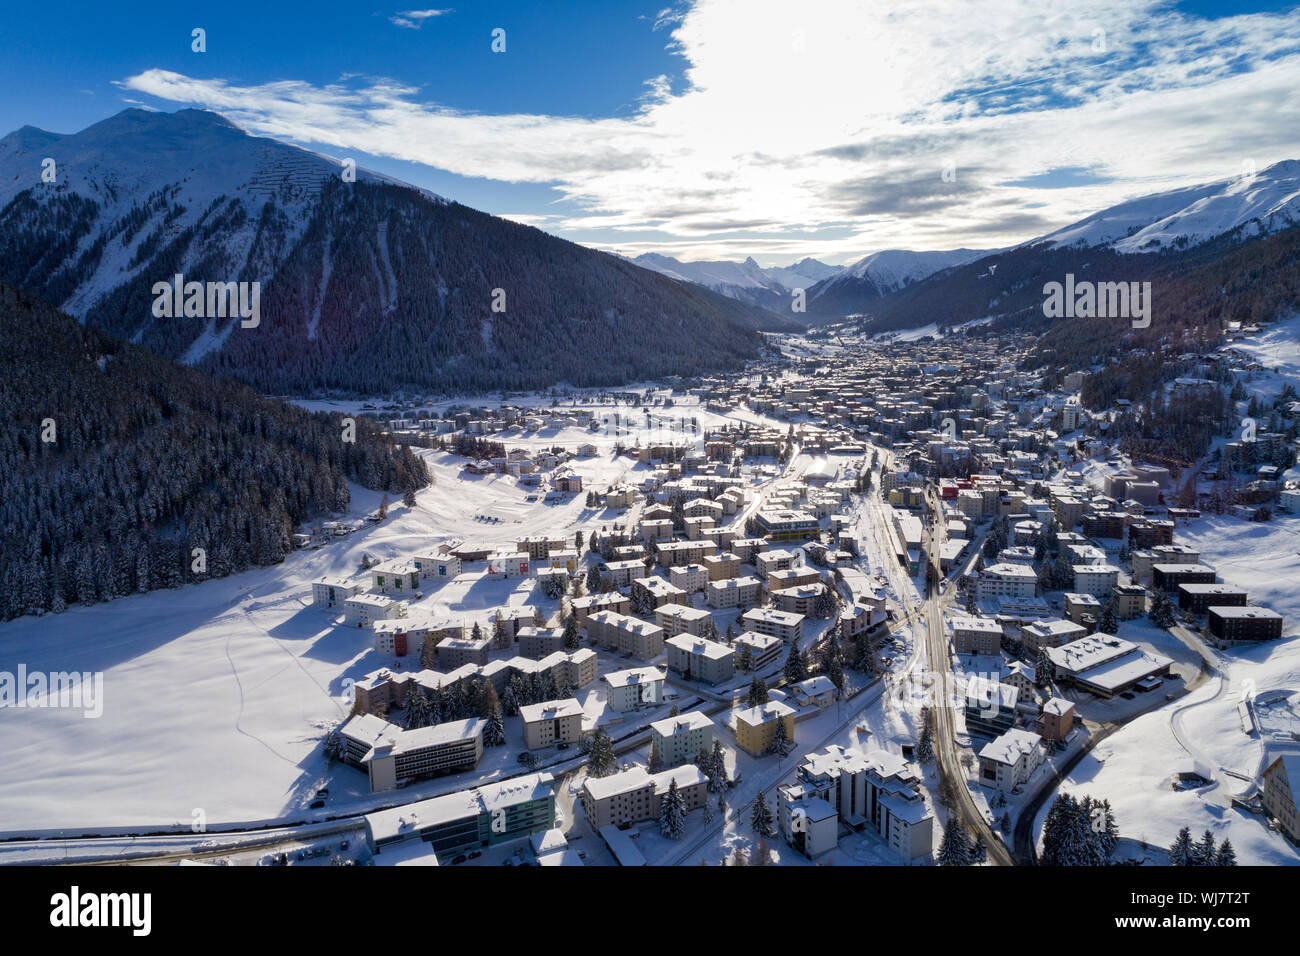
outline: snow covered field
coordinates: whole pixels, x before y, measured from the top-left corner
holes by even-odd
[[[1176,540],[1201,551],[1203,561],[1216,568],[1222,581],[1248,589],[1251,601],[1284,614],[1283,639],[1216,653],[1222,674],[1213,676],[1186,697],[1139,718],[1104,741],[1075,768],[1061,789],[1111,800],[1122,836],[1166,848],[1184,825],[1196,835],[1211,829],[1218,843],[1229,837],[1242,864],[1300,864],[1300,852],[1280,835],[1268,830],[1262,817],[1231,807],[1230,797],[1249,786],[1236,772],[1250,779],[1261,770],[1265,750],[1260,738],[1246,736],[1237,709],[1244,694],[1300,689],[1300,593],[1300,519],[1285,516],[1267,523],[1253,523],[1226,516],[1208,516],[1178,526]],[[1216,779],[1205,788],[1177,790],[1171,785],[1175,774],[1195,761],[1208,765]],[[1034,826],[1039,834],[1050,802],[1041,809]]]

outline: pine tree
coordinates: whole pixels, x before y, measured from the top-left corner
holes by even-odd
[[[671,779],[668,791],[661,800],[659,823],[660,834],[667,838],[675,840],[681,839],[685,833],[685,823],[686,809],[675,779]]]
[[[1117,602],[1113,596],[1103,607],[1101,613],[1099,621],[1098,628],[1101,632],[1109,634],[1117,634],[1119,627],[1119,623],[1117,611]]]
[[[1188,866],[1193,865],[1193,858],[1195,850],[1189,827],[1184,826],[1179,832],[1174,842],[1169,849],[1169,861],[1171,866]]]
[[[1041,644],[1037,650],[1035,664],[1035,674],[1034,685],[1039,688],[1047,688],[1050,684],[1053,672],[1053,666],[1046,644]]]
[[[1215,864],[1216,856],[1216,843],[1213,833],[1208,829],[1203,832],[1203,837],[1195,846],[1191,857],[1192,865],[1201,866],[1211,866]]]
[[[1220,866],[1236,866],[1237,864],[1234,848],[1233,850],[1230,840],[1225,839],[1219,848],[1215,861],[1215,865]]]
[[[752,650],[748,644],[742,644],[736,654],[736,668],[742,672],[749,672],[753,666],[753,661]]]
[[[565,649],[570,651],[578,649],[580,645],[580,637],[576,617],[571,611],[566,617],[564,626],[562,642]]]
[[[760,706],[768,702],[768,692],[766,684],[762,677],[755,674],[751,681],[746,701],[747,705],[751,707]]]
[[[794,683],[804,680],[807,676],[807,667],[797,643],[792,643],[785,663],[783,673],[787,683]]]
[[[915,752],[916,759],[921,763],[927,764],[934,759],[932,715],[928,708],[923,710],[922,729]]]
[[[791,746],[791,742],[786,727],[784,718],[777,718],[771,742],[769,748],[769,752],[783,757],[789,750]]]
[[[484,746],[500,746],[506,744],[506,736],[501,703],[492,684],[485,679],[483,693],[480,703],[480,713],[487,721],[484,731]]]
[[[770,836],[774,831],[771,813],[767,805],[764,791],[760,790],[756,798],[751,814],[750,824],[752,829],[761,836]]]
[[[611,775],[615,770],[616,757],[611,738],[602,729],[597,728],[591,738],[591,749],[588,759],[588,771],[591,776],[599,778]]]
[[[1149,614],[1149,619],[1155,626],[1166,629],[1173,627],[1176,622],[1171,601],[1164,591],[1157,591],[1151,603]]]
[[[956,818],[952,815],[945,826],[941,842],[938,859],[941,866],[967,866],[971,864],[971,848],[964,830]]]
[[[980,864],[986,862],[987,858],[987,849],[985,845],[981,834],[977,834],[971,850],[971,862],[974,864]]]

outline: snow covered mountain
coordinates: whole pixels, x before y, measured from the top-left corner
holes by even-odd
[[[1240,240],[1271,233],[1300,224],[1300,161],[1284,160],[1254,175],[1243,175],[1202,185],[1182,188],[1121,203],[1040,238],[1031,241],[1025,245],[1049,244],[1053,247],[1079,246],[1088,247],[1106,246],[1124,253],[1148,253],[1175,248],[1184,248],[1240,229]]]
[[[1300,162],[1288,159],[1250,176],[1240,176],[1125,201],[1050,233],[1003,250],[958,250],[948,253],[919,253],[891,250],[871,255],[809,290],[808,314],[819,320],[864,314],[881,331],[924,326],[933,321],[950,327],[974,320],[1030,313],[1044,282],[1087,269],[1132,281],[1169,268],[1176,256],[1192,257],[1199,269],[1248,243],[1286,232],[1300,223]]]
[[[780,318],[703,289],[674,283],[616,258],[474,210],[387,177],[281,142],[248,134],[217,114],[197,109],[168,113],[129,109],[77,133],[65,135],[25,127],[0,140],[0,277],[87,322],[171,358],[242,380],[266,391],[302,393],[329,387],[378,393],[408,387],[435,390],[541,387],[563,379],[576,384],[605,384],[734,365],[762,346],[754,328],[780,326]],[[261,323],[253,330],[230,318],[164,318],[153,316],[153,285],[180,273],[190,282],[261,282]],[[496,289],[505,290],[505,315],[491,310]],[[647,351],[646,338],[681,344]]]
[[[838,273],[842,267],[828,265],[812,258],[806,258],[788,267],[762,267],[751,257],[739,263],[725,260],[684,262],[675,258],[654,253],[645,253],[630,261],[680,281],[692,282],[734,299],[785,314],[790,312],[791,294],[794,289],[808,289],[821,280]]]
[[[891,249],[875,252],[819,283],[809,291],[809,312],[814,315],[841,315],[861,311],[869,302],[923,280],[942,270],[976,260],[990,254],[993,250],[912,251]]]

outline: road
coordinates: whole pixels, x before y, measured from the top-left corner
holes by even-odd
[[[938,556],[942,547],[941,536],[943,525],[937,494],[931,487],[927,492],[927,499],[935,518],[928,523],[925,538],[925,558],[935,570],[927,579],[923,615],[925,619],[931,686],[936,689],[931,708],[936,759],[941,779],[957,797],[957,806],[952,809],[962,820],[969,835],[982,837],[989,864],[1013,866],[1014,861],[1000,834],[992,828],[970,793],[965,772],[960,762],[953,711],[955,706],[948,691],[952,685],[949,649],[943,619],[944,598],[936,583],[944,578],[938,567]]]

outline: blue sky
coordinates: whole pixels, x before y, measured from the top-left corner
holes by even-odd
[[[1025,239],[1132,195],[1233,175],[1238,168],[1299,156],[1300,17],[1294,4],[1096,0],[1079,12],[1038,0],[907,0],[891,3],[688,0],[679,4],[618,2],[456,4],[439,7],[262,3],[98,5],[12,6],[0,44],[0,132],[27,125],[72,132],[131,105],[170,110],[192,105],[216,109],[246,128],[346,157],[487,211],[516,218],[583,243],[631,253],[653,250],[688,259],[756,257],[766,265],[808,255],[840,263],[882,248],[988,247]],[[190,51],[194,27],[206,29],[206,53]],[[492,29],[506,30],[506,53],[492,53]]]

